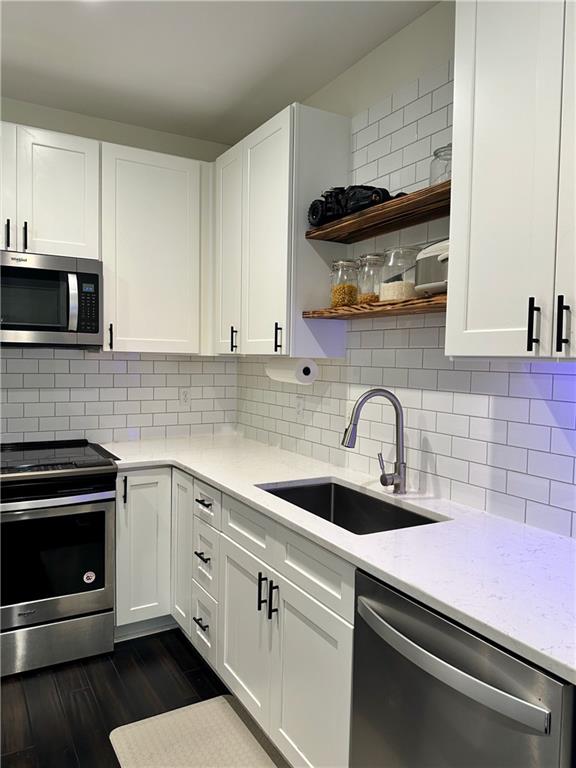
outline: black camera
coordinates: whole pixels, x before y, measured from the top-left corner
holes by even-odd
[[[308,222],[315,227],[353,213],[404,195],[404,192],[392,197],[387,189],[364,185],[355,185],[347,187],[335,187],[323,193],[321,198],[314,200],[309,207],[308,214]]]

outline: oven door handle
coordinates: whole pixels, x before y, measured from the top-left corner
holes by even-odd
[[[77,332],[78,322],[78,309],[79,305],[78,290],[78,278],[76,273],[68,273],[68,290],[69,302],[68,325],[68,331]]]
[[[497,688],[457,668],[418,645],[400,632],[380,616],[365,597],[359,597],[357,603],[357,612],[373,631],[386,643],[410,662],[438,680],[470,699],[511,719],[530,729],[547,735],[550,731],[551,712],[547,709],[533,704]]]
[[[10,517],[26,513],[32,510],[39,510],[66,507],[71,505],[88,504],[101,501],[111,501],[115,499],[116,495],[114,491],[105,491],[101,492],[91,493],[72,496],[66,496],[55,498],[19,501],[15,502],[4,502],[0,504],[0,513],[3,520],[7,520]]]

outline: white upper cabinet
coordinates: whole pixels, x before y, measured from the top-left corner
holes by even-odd
[[[216,159],[216,225],[215,248],[215,292],[214,296],[215,310],[215,351],[221,353],[237,352],[240,347],[239,330],[241,326],[241,289],[242,239],[242,204],[243,162],[241,145],[237,145]]]
[[[251,134],[243,141],[244,168],[243,217],[242,326],[242,349],[243,353],[266,354],[285,351],[286,344],[288,303],[287,286],[289,262],[289,234],[291,210],[291,177],[290,170],[292,109],[288,107]]]
[[[216,351],[223,353],[238,352],[244,354],[282,354],[297,357],[336,357],[345,354],[345,322],[303,321],[302,310],[326,305],[329,296],[330,264],[334,258],[342,256],[342,246],[328,243],[309,243],[305,238],[308,205],[326,188],[347,183],[350,138],[348,118],[296,104],[288,107],[264,124],[219,158],[216,164],[216,255],[215,263]]]
[[[200,340],[200,220],[200,162],[127,147],[104,144],[102,150],[102,251],[105,291],[105,321],[108,332],[106,348],[124,351],[176,353],[198,353]]]
[[[561,141],[557,247],[556,270],[556,314],[553,347],[553,353],[561,357],[576,357],[576,266],[576,195],[575,191],[576,161],[576,121],[575,117],[576,71],[576,3],[568,2],[566,6]]]
[[[456,28],[452,194],[446,354],[450,355],[523,356],[549,357],[553,352],[554,293],[562,84],[564,17],[564,3],[553,0],[546,2],[457,2]]]
[[[9,123],[0,123],[1,137],[0,208],[1,206],[0,220],[2,224],[2,232],[1,237],[2,247],[6,250],[17,250],[17,208],[16,197],[17,181],[16,158],[16,125]]]
[[[2,215],[4,230],[4,244],[12,249],[37,253],[99,259],[99,193],[100,189],[99,168],[100,146],[97,141],[35,128],[3,124],[3,170]]]

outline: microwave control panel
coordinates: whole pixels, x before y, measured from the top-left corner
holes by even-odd
[[[78,291],[79,295],[78,322],[77,330],[81,333],[99,333],[99,280],[97,275],[91,274],[78,274]]]

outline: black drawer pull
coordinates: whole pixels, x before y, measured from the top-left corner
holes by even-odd
[[[535,305],[535,297],[529,297],[528,304],[528,314],[527,337],[527,351],[534,351],[534,345],[540,343],[539,337],[534,337],[535,314],[541,312],[541,307]]]
[[[267,618],[272,621],[273,614],[278,612],[278,608],[273,608],[274,596],[274,591],[279,591],[279,586],[274,584],[273,580],[270,581],[268,596],[268,609]]]
[[[278,322],[275,322],[274,329],[274,352],[280,351],[282,348],[282,344],[279,340],[282,329]]]
[[[6,249],[10,248],[11,242],[11,222],[10,218],[6,218],[5,231],[5,245]]]
[[[236,342],[237,332],[238,334],[237,328],[236,330],[232,324],[230,334],[230,351],[233,352],[237,350],[238,346]]]
[[[204,555],[204,552],[194,551],[194,555],[198,557],[203,563],[208,564],[211,560],[211,558]]]
[[[264,576],[262,572],[258,572],[258,585],[257,606],[257,610],[261,611],[262,607],[267,604],[268,601],[262,597],[262,587],[264,583],[268,581],[267,577]]]
[[[570,339],[564,336],[564,324],[565,312],[569,312],[571,308],[570,305],[566,304],[564,295],[558,295],[557,300],[556,329],[556,352],[563,352],[563,344],[569,344]]]
[[[123,505],[127,504],[128,487],[127,480],[127,476],[124,476],[123,481]]]
[[[213,504],[212,502],[207,501],[203,499],[196,498],[195,501],[200,505],[206,509],[210,510],[212,508]]]
[[[199,627],[203,632],[207,632],[209,628],[209,625],[202,622],[202,619],[198,617],[193,617],[193,619],[192,619]]]

